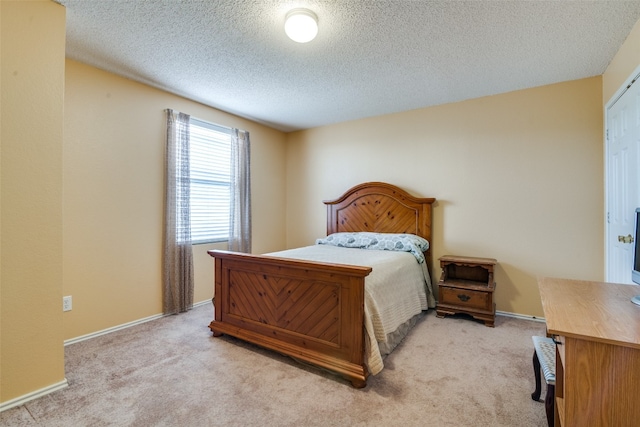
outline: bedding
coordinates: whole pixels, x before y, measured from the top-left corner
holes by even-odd
[[[343,232],[339,233],[334,233],[324,238],[320,238],[316,240],[316,244],[332,245],[340,247],[376,250],[402,251],[409,252],[416,258],[419,263],[425,263],[424,253],[429,249],[429,242],[424,238],[411,234],[360,232]]]
[[[413,253],[399,247],[391,250],[374,250],[321,243],[315,245],[272,253],[266,255],[295,259],[372,267],[372,272],[365,278],[365,307],[364,311],[365,341],[365,361],[370,373],[375,375],[383,369],[383,356],[398,343],[389,343],[389,337],[403,324],[430,307],[435,307],[435,299],[425,261],[420,263]],[[342,233],[353,235],[349,237],[333,235],[332,243],[355,238],[363,242],[367,241],[372,242],[372,236],[352,236],[360,233]],[[390,239],[382,239],[378,241],[387,241],[398,240],[396,236],[384,236]],[[406,241],[412,240],[408,234],[402,239]]]

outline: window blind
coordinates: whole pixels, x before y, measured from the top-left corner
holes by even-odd
[[[193,244],[226,241],[229,237],[230,189],[231,157],[231,138],[230,129],[197,119],[191,117],[190,122],[190,198],[191,220],[191,236]]]

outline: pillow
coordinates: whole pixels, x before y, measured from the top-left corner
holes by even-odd
[[[425,260],[423,252],[429,248],[429,242],[425,239],[416,235],[410,234],[380,233],[366,232],[343,232],[331,234],[325,238],[320,238],[316,240],[316,244],[321,245],[331,245],[341,247],[366,249],[377,250],[384,250],[410,252],[414,255],[419,263],[424,263]]]

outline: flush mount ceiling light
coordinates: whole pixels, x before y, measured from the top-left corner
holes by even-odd
[[[287,13],[285,20],[285,31],[288,37],[299,43],[306,43],[314,39],[318,32],[317,16],[311,11],[307,9],[297,8],[299,9],[294,9]]]

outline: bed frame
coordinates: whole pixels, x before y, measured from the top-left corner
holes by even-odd
[[[334,372],[344,377],[357,389],[366,386],[368,372],[364,362],[364,280],[372,268],[366,267],[323,263],[215,250],[208,253],[215,258],[215,278],[214,319],[209,326],[214,336],[227,334]],[[324,202],[327,206],[327,233],[364,231],[417,234],[431,241],[432,198],[416,198],[399,188],[386,183],[370,182],[355,186],[338,199]],[[431,266],[431,250],[424,255]]]

